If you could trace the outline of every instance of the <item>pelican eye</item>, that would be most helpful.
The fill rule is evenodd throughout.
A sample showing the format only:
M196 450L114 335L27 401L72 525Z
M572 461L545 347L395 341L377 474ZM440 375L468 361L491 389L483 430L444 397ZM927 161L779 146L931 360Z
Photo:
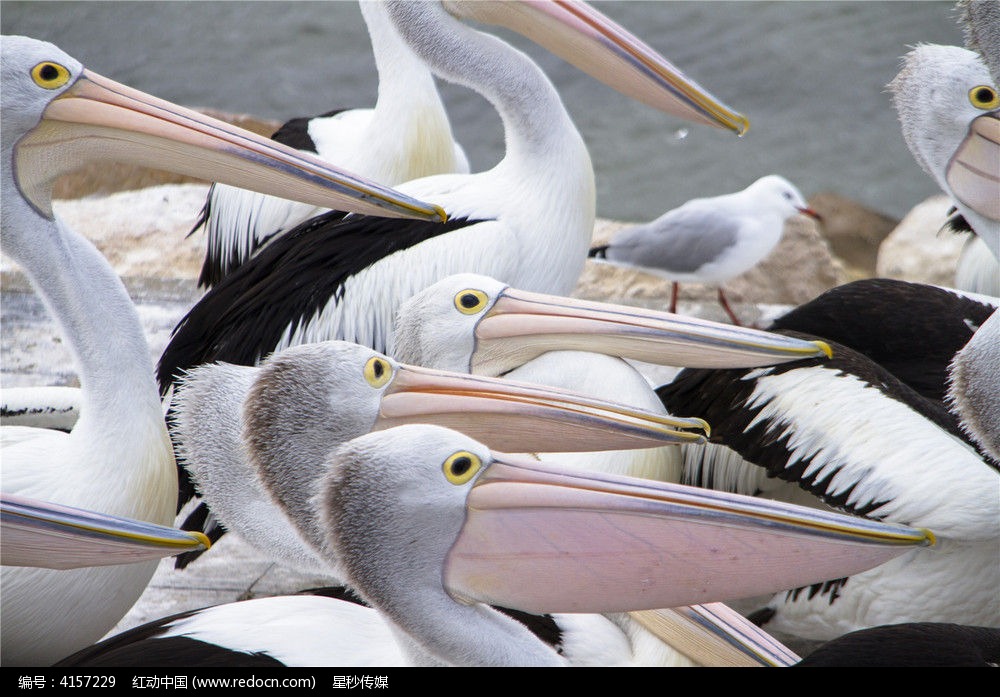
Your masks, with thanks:
M386 384L392 377L392 368L388 361L382 358L376 356L369 359L366 363L364 369L364 376L367 382L374 388L379 388Z
M488 296L482 290L466 289L455 295L454 302L455 306L461 313L469 315L478 313L484 308L488 300Z
M70 74L68 69L61 65L50 61L45 61L34 66L31 71L32 78L37 85L45 89L56 89L66 84L70 78Z
M455 485L462 485L470 481L480 469L482 464L480 458L471 452L465 451L458 451L447 458L443 465L443 471L448 481Z
M997 90L988 85L980 85L973 88L969 91L969 98L971 103L976 107L982 109L991 110L1000 106L1000 96L998 96Z

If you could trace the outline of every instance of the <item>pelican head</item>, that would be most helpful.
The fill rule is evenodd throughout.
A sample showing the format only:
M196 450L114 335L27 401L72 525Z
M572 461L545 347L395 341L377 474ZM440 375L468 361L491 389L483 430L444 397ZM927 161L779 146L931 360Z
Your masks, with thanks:
M325 529L328 549L342 564L350 583L384 610L388 586L395 581L419 597L421 584L436 587L461 604L484 603L534 612L617 612L704 603L798 586L868 568L933 539L928 532L749 497L627 477L580 472L490 450L468 436L430 425L411 425L363 436L338 448L313 501ZM394 621L404 608L397 606L388 611Z
M84 68L82 64L52 44L21 36L2 36L2 96L5 181L11 181L25 201L40 215L52 219L51 194L54 179L88 161L122 161L219 181L309 203L376 215L444 220L443 211L332 166L320 160L244 130L114 82Z
M805 341L757 330L641 308L595 302L517 290L493 278L474 274L457 274L432 285L406 302L397 313L394 354L406 362L485 375L501 375L549 351L568 350L594 352L665 365L726 368L761 366L831 354L824 342Z
M600 81L631 98L673 115L695 122L731 130L742 135L750 127L747 118L731 109L685 75L656 51L599 11L585 3L573 0L556 2L515 2L495 1L461 2L447 0L442 3L447 11L456 17L504 27L523 35Z
M917 161L957 203L992 221L1000 220L1000 95L985 64L975 52L953 46L921 45L904 56L902 69L889 86L907 144ZM995 241L987 240L995 254L1000 254ZM980 236L985 233L973 224Z

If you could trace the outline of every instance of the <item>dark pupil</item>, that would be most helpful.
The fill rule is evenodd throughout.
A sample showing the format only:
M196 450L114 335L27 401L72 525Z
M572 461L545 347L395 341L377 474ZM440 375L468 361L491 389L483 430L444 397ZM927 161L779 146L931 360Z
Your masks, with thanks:
M981 102L987 103L993 100L993 95L990 89L984 87L977 90L976 95L977 100Z
M461 457L453 461L452 466L452 471L455 476L461 476L467 472L468 472L472 465L471 459L467 457Z
M380 361L376 361L373 365L373 373L375 378L379 378L383 375L384 371L384 367Z
M41 67L40 76L42 80L48 81L55 80L58 76L58 71L52 64L47 64Z
M461 305L465 308L470 309L475 307L479 302L478 297L471 293L469 294L465 294L460 298Z

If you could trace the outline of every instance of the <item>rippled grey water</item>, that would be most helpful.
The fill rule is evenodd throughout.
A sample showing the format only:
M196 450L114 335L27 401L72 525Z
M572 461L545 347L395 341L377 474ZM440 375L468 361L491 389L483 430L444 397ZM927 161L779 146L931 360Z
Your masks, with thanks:
M650 43L717 96L749 116L752 130L742 140L712 128L693 126L626 99L539 48L508 32L501 35L530 53L552 78L590 147L597 172L600 215L625 219L646 220L692 197L738 190L760 175L777 171L797 183L806 195L832 189L897 217L937 189L907 152L884 86L893 77L908 46L918 43L962 43L951 2L595 2L596 6ZM174 101L282 119L375 102L376 77L364 25L354 2L3 2L0 20L4 34L18 33L52 41L100 73ZM457 133L477 170L492 166L503 150L499 120L479 95L452 85L441 86Z

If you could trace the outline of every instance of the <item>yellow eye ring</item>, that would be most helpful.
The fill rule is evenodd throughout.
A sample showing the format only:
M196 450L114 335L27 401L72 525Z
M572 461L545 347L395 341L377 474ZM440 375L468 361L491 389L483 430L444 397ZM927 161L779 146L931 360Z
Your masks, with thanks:
M367 382L374 388L379 388L386 384L392 378L393 372L391 364L382 357L374 356L366 362L364 369L364 376Z
M990 110L1000 107L1000 96L994 88L988 85L978 85L969 91L969 99L972 104L979 109Z
M32 78L37 85L45 89L56 89L61 87L69 81L70 77L70 73L68 69L61 65L50 61L45 61L38 64L32 68L31 73Z
M447 480L454 485L462 485L468 482L477 474L481 467L482 463L479 457L472 453L467 451L458 451L447 458L443 465L443 471Z
M488 297L483 291L474 289L466 289L457 293L454 299L455 306L461 313L469 315L475 314L481 311L487 305Z

